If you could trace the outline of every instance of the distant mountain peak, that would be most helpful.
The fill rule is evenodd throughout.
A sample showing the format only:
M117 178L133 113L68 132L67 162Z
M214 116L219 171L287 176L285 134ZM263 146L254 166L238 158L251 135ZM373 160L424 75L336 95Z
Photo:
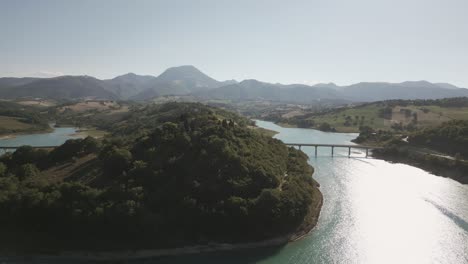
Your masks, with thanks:
M186 82L184 83L189 84L199 87L204 87L213 88L219 86L220 82L210 77L195 67L191 65L184 65L182 66L172 67L165 70L162 74L157 77L159 82L175 83L180 82Z
M140 78L155 78L157 77L146 75L140 75L130 72L125 74L117 76L110 80L134 80Z
M150 87L130 98L136 100L142 100L149 99L155 96L170 95L184 95L192 93L196 91L210 89L219 87L226 84L210 77L192 65L181 65L183 66L171 67L166 70L156 78Z
M183 66L172 67L167 69L162 73L158 77L158 78L163 79L175 79L180 78L195 77L199 77L201 76L211 78L209 77L194 66L192 65L181 65Z
M116 77L133 77L138 76L138 75L132 72L127 73Z
M194 70L199 71L195 66L191 65L179 65L181 66L176 66L168 68L167 70L176 69Z

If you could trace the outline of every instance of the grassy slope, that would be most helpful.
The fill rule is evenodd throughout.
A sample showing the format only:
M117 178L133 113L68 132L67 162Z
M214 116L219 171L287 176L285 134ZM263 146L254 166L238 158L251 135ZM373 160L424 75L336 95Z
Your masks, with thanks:
M411 118L406 118L404 114L400 112L400 108L409 109L413 112L417 113L419 127L431 127L453 119L457 119L468 120L468 107L442 107L433 105L425 106L417 106L413 105L403 106L394 106L392 112L392 119L384 119L378 115L379 109L385 107L376 104L372 104L340 109L333 112L323 114L319 114L306 118L309 120L313 120L317 125L322 123L327 122L339 132L359 132L360 120L364 117L362 124L363 125L371 127L375 129L390 130L392 124L401 122L406 125L413 119ZM344 126L346 116L351 116L352 119L351 126ZM355 116L359 116L359 121L355 123ZM422 109L430 110L425 113Z
M48 125L47 120L44 115L40 112L39 108L30 106L21 105L15 102L7 101L0 101L0 135L4 134L27 133L44 132L50 129Z
M48 126L39 124L30 124L22 122L22 118L7 116L0 116L0 135L6 135L6 136L14 134L18 134L39 133L43 133L47 132L51 130Z
M339 132L359 132L360 121L364 115L363 125L369 126L373 127L377 129L385 129L385 124L384 119L378 116L378 111L380 107L373 105L368 106L364 107L349 108L343 109L333 113L329 113L311 118L315 121L316 124L324 123L324 122L328 123L333 127ZM352 116L352 124L356 120L356 116L358 116L358 121L356 125L346 126L344 125L346 116Z
M23 122L22 123L21 118L6 116L0 116L0 127L2 128L6 128L10 130L15 130L19 131L31 129L35 126Z

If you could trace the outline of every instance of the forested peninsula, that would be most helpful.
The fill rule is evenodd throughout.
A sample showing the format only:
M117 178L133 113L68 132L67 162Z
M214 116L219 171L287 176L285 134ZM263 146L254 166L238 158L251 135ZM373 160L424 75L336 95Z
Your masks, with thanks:
M383 148L374 151L373 156L380 158L390 161L406 163L426 170L441 176L448 177L465 184L468 184L468 154L467 150L468 144L468 120L453 120L432 128L428 128L413 132L403 138L401 135L372 134L361 132L359 139L364 140L371 140L382 143Z
M99 140L91 138L69 140L53 150L39 150L25 146L13 153L0 156L0 217L1 248L8 252L28 252L99 251L153 249L164 249L218 243L238 244L265 241L281 238L285 241L307 233L316 223L322 202L322 196L312 176L313 168L309 165L305 154L251 128L251 121L230 112L196 103L169 103L161 105L148 105L136 107L111 124L106 124L109 135Z

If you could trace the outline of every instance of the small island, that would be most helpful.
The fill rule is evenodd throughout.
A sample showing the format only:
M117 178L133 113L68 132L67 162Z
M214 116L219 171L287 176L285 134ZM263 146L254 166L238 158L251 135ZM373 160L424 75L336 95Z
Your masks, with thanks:
M105 124L109 134L101 139L90 138L69 140L53 150L40 150L25 146L0 158L0 230L2 237L1 248L7 253L21 252L55 254L70 252L90 254L131 250L153 250L154 255L215 250L283 244L307 234L316 224L323 199L316 181L312 179L313 169L307 162L307 157L303 152L289 147L257 130L251 128L252 121L227 111L194 103L167 103L160 105L146 105L134 107L112 123Z

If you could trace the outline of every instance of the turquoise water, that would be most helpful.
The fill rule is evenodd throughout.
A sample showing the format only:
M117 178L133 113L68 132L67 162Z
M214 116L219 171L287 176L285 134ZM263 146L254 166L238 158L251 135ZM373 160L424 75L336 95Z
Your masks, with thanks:
M289 263L454 263L468 263L468 186L449 179L432 175L420 169L402 164L393 164L380 160L364 158L365 153L357 151L348 159L348 149L335 149L335 157L330 156L331 148L319 148L318 157L314 157L314 148L301 148L310 156L310 162L315 168L314 178L321 184L320 188L324 196L324 203L318 225L305 239L291 243L281 248L259 249L233 252L162 258L144 261L148 263L260 263L264 264ZM283 128L269 122L257 121L258 126L280 132L275 137L285 142L353 144L349 141L358 134L327 133L309 129Z
M265 264L288 263L449 263L468 263L468 187L450 179L432 175L420 169L402 164L394 164L379 160L364 157L365 153L355 150L348 159L348 150L335 148L335 156L331 157L329 148L319 148L318 157L314 157L314 148L306 147L301 149L308 154L315 169L314 178L321 184L320 188L324 196L324 202L318 224L308 237L280 248L264 248L241 251L159 258L137 261L137 263L258 263ZM259 126L280 132L275 137L288 143L322 143L353 144L349 141L358 135L352 134L327 133L309 129L282 128L270 122L258 121ZM60 128L50 136L31 135L35 139L21 138L23 144L40 145L60 142L73 131ZM35 260L36 263L52 263L51 258ZM66 262L78 263L81 261L67 259Z

